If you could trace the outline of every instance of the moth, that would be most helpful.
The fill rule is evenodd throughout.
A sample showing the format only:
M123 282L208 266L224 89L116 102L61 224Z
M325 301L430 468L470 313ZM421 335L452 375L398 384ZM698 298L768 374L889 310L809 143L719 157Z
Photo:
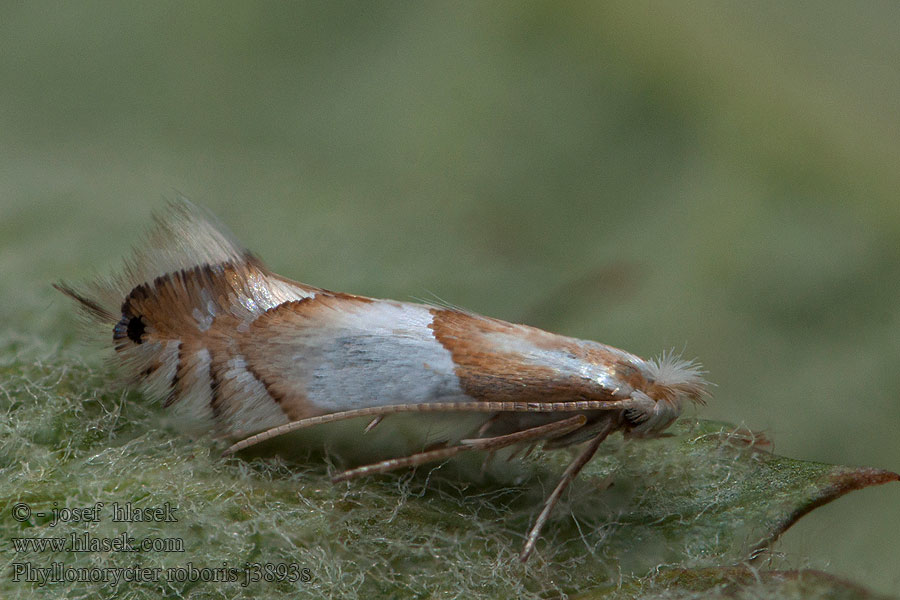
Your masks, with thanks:
M509 446L580 447L532 525L519 558L526 561L561 494L611 433L621 430L628 439L659 436L678 416L687 402L702 403L707 387L700 365L669 353L651 361L598 342L576 339L454 308L371 298L328 290L293 281L273 273L201 209L181 199L156 220L144 245L136 249L119 274L77 287L60 282L54 286L79 304L82 310L110 334L116 363L129 382L196 422L204 423L232 439L255 432L226 450L228 455L262 441L298 429L345 419L370 417L366 432L390 414L431 412L483 414L480 426L468 438L408 456L366 465L336 475L336 481L418 465L475 450L493 452Z

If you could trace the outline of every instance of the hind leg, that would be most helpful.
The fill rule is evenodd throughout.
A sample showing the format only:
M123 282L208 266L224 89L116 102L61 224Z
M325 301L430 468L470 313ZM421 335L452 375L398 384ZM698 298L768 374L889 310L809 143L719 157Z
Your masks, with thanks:
M520 555L520 560L525 563L534 548L539 535L560 498L563 492L595 454L599 446L615 428L611 426L603 430L587 444L579 455L570 463L554 490L545 500L543 507L527 537L525 545Z
M332 481L337 482L376 473L381 473L405 467L413 467L433 461L445 459L466 451L479 450L492 452L515 444L552 439L572 432L584 426L586 419L583 415L577 415L559 421L495 437L467 439L461 440L459 444L418 453L409 456L387 460L347 470L334 477Z

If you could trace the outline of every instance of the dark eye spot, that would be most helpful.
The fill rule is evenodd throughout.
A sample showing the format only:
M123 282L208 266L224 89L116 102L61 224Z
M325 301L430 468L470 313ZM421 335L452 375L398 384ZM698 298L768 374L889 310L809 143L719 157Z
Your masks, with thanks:
M127 337L135 343L140 344L143 342L142 337L145 332L145 324L140 316L129 318L126 331Z

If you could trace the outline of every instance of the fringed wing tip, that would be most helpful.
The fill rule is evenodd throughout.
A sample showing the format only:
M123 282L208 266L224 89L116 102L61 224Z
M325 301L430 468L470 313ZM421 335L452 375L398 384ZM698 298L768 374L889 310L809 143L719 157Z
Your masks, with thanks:
M78 303L83 313L93 320L112 324L118 321L117 308L132 289L165 274L205 264L217 264L225 262L237 262L250 259L249 254L221 222L205 209L179 195L170 201L164 210L152 214L153 226L134 248L130 257L125 259L124 266L111 276L99 277L85 285L74 286L62 281L52 283L53 287Z
M658 384L668 386L682 391L694 402L704 406L711 394L708 388L714 385L705 379L707 372L698 361L690 359L684 359L674 351L665 352L660 356L649 361L655 379Z

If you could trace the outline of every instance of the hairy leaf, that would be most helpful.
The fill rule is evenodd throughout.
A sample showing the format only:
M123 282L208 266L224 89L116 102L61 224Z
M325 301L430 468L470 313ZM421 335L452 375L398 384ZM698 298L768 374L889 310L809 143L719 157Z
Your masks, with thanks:
M71 359L63 366L49 366L17 342L23 363L3 367L0 406L7 416L0 444L0 504L6 560L1 587L5 597L25 597L44 586L22 575L14 581L15 564L49 569L54 563L78 569L119 569L137 564L160 571L156 580L115 584L111 582L56 582L52 588L59 597L127 589L129 597L274 597L289 595L360 597L445 595L470 598L549 597L643 589L683 588L685 576L751 559L803 514L853 489L898 479L896 474L792 460L771 454L764 439L724 423L682 419L671 428L671 436L653 440L609 439L563 499L529 563L522 565L516 560L527 529L569 458L568 451L539 452L507 462L501 454L480 474L480 457L461 458L438 465L331 485L332 462L352 462L354 451L368 459L385 450L383 440L411 436L402 419L362 435L362 422L294 438L227 461L219 458L221 443L209 438L192 439L162 426L163 411L145 409L141 398L113 391L108 381ZM124 533L135 538L183 539L183 548L136 552L20 551L11 538L81 536L112 539ZM114 522L112 505L130 503L136 507L175 506L177 522ZM100 521L51 521L52 508L89 507L104 501ZM22 522L10 517L15 503L27 503L34 513ZM309 579L289 580L280 564L309 570ZM323 441L330 452L308 452ZM236 569L229 581L217 569ZM259 581L246 580L248 573L258 573ZM744 580L729 574L733 586Z

